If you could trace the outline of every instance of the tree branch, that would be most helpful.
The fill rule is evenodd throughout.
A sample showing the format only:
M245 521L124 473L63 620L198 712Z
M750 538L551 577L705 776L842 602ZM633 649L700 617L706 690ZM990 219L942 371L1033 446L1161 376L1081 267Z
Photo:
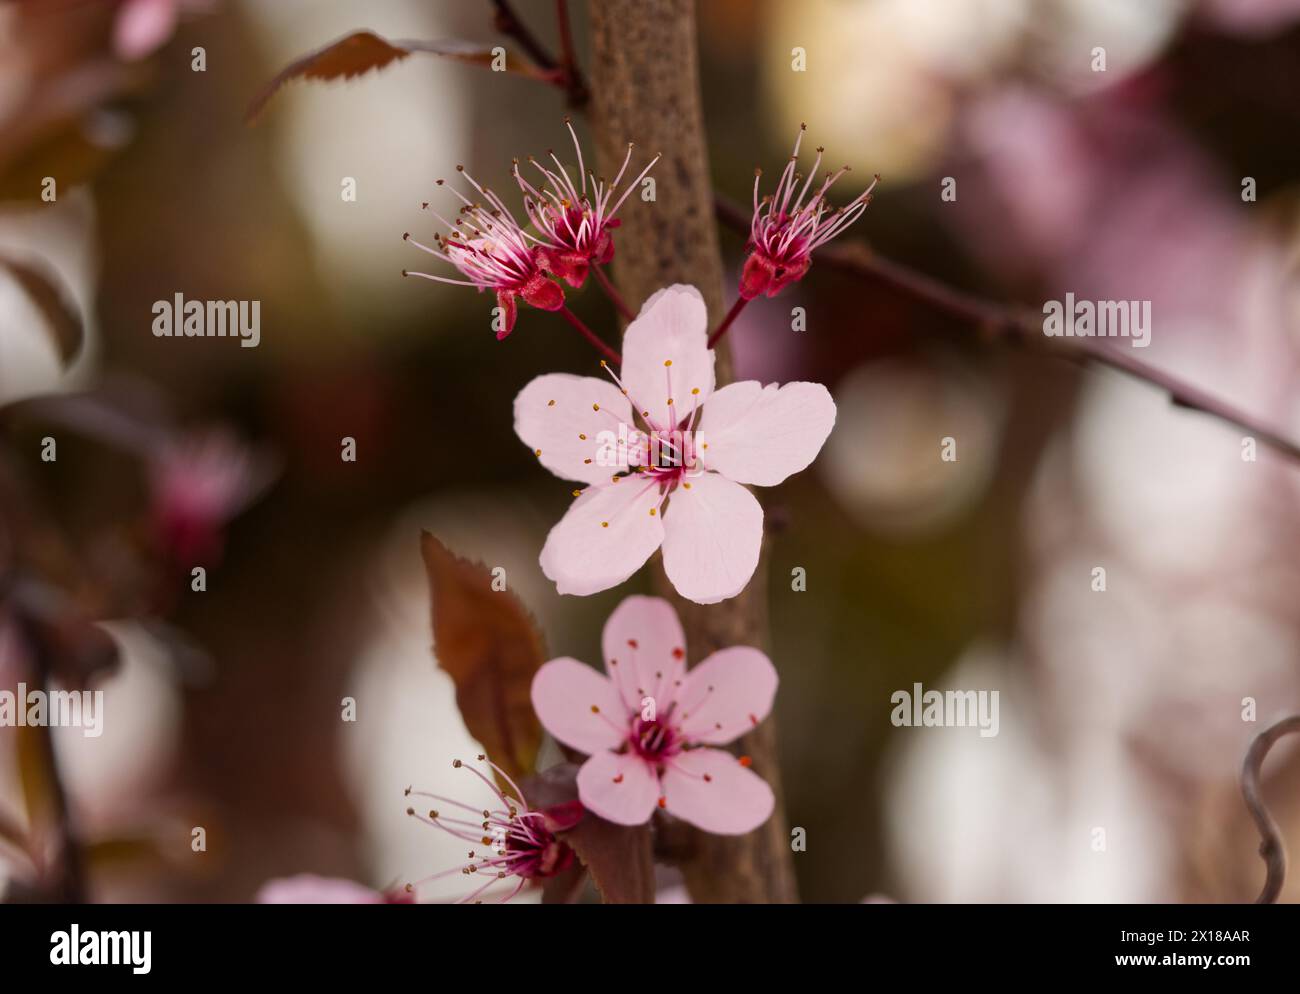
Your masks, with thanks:
M1244 760L1241 779L1242 793L1246 806L1261 836L1259 852L1266 865L1266 880L1255 904L1271 904L1276 902L1281 892L1286 873L1287 859L1281 831L1265 805L1260 784L1261 767L1269 751L1276 740L1288 734L1300 732L1300 714L1282 720L1259 734L1252 743Z
M711 185L699 79L693 0L597 0L589 5L592 44L593 124L600 163L611 175L626 154L628 140L663 156L659 169L659 200L626 211L612 273L629 304L635 307L660 288L677 282L696 285L715 319L724 312L723 271ZM682 824L683 873L695 902L782 903L797 899L777 758L775 719L771 715L738 743L778 797L774 813L765 825L741 838L711 835ZM678 596L660 570L656 570L656 587L672 600L681 617L692 662L720 648L738 644L762 647L767 641L765 563L761 560L748 587L735 598L713 605L697 605ZM717 351L717 386L730 380L730 364L725 343Z
M985 336L1000 343L1033 350L1085 366L1096 364L1114 369L1166 392L1173 405L1203 413L1250 434L1290 458L1300 462L1300 445L1246 412L1123 351L1109 348L1090 338L1056 338L1043 335L1041 314L989 301L950 286L924 274L875 254L866 244L849 242L823 246L814 255L818 265L886 284L946 314L976 326ZM714 204L719 221L747 236L751 227L747 211L728 199L718 196Z

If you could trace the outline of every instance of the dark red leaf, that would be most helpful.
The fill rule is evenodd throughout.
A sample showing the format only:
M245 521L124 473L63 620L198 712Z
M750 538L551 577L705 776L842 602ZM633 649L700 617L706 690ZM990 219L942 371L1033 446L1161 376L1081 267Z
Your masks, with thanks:
M489 757L517 781L533 772L543 731L532 708L530 692L533 677L545 658L541 636L532 617L512 591L492 589L493 576L486 566L457 557L432 535L424 531L421 537L422 552L430 582L435 656L440 666L455 682L457 703L469 733L483 745Z
M260 114L271 97L287 82L298 78L320 80L349 79L369 71L381 69L416 52L428 53L480 66L490 66L493 59L493 46L454 40L417 41L413 40L387 40L366 29L348 34L290 64L273 79L252 101L246 115L246 122L252 123ZM539 68L516 53L507 51L505 58L507 71L535 78L553 80L555 74Z

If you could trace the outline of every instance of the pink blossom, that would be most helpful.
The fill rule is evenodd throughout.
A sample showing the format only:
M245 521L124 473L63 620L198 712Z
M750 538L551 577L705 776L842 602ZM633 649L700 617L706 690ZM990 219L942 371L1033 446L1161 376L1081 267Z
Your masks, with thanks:
M177 562L188 567L196 562L217 557L221 550L223 529L226 523L256 499L270 482L274 472L265 455L252 452L231 435L220 429L194 433L164 447L151 461L152 519L162 545Z
M801 279L810 267L812 252L841 233L859 218L869 203L878 177L847 206L836 209L827 204L826 195L833 184L850 169L846 166L827 174L814 195L804 202L823 158L824 148L818 147L816 161L806 179L796 171L799 152L806 125L801 125L792 153L773 195L759 199L760 170L756 170L753 197L753 215L748 257L740 280L740 295L747 300L762 295L773 297L788 285Z
M606 367L615 382L566 374L549 374L533 379L515 399L515 430L544 466L558 476L588 484L549 535L540 557L541 568L562 594L587 595L615 586L630 577L662 545L665 571L681 596L700 603L716 603L743 591L757 564L763 528L763 509L743 484L773 486L810 465L835 424L835 405L823 385L803 382L764 386L756 381L737 382L715 391L714 352L706 346L706 307L696 288L676 284L650 296L625 334L621 379ZM647 426L651 442L662 441L671 458L658 458L635 419ZM625 435L629 443L613 462L613 441Z
M179 14L179 0L125 0L116 16L113 27L113 46L120 58L129 61L136 61L150 54L162 46L171 36L175 29Z
M417 276L434 281L494 291L504 319L497 333L498 340L503 339L513 330L517 316L516 296L538 309L554 311L564 307L563 289L543 273L538 249L555 250L559 247L524 230L498 195L479 185L461 166L456 166L487 203L475 202L452 190L463 203L454 222L434 212L449 233L445 235L435 233L435 248L412 239L409 232L402 237L422 250L454 266L466 279L461 279L403 270L403 276Z
M536 673L531 692L533 706L543 725L559 741L590 756L576 777L582 805L606 820L625 825L644 824L658 807L709 832L731 835L747 833L767 821L775 802L769 785L749 768L747 760L710 746L726 745L759 723L770 713L779 678L767 656L752 647L730 647L714 653L687 671L684 634L672 605L660 598L630 596L608 618L601 638L607 677L571 657L550 660Z
M478 902L483 894L499 881L515 885L498 903L505 903L517 895L528 882L553 877L572 866L575 853L556 833L573 828L583 817L582 804L572 801L540 810L531 810L519 786L483 754L477 759L503 779L513 792L513 797L502 790L490 777L457 759L452 766L472 773L491 791L496 807L473 806L452 798L407 788L406 797L431 800L456 809L458 816L450 816L438 807L423 812L408 806L406 814L476 847L468 852L467 862L406 885L405 891L413 895L421 885L457 872L485 882L454 903Z
M323 877L311 874L301 874L290 877L273 879L266 882L255 897L255 902L262 904L349 904L356 905L413 903L407 894L385 894L348 879Z
M592 264L603 265L613 259L614 247L611 231L619 225L616 213L661 156L656 155L615 202L615 193L631 159L633 145L629 143L624 162L610 184L591 175L590 196L581 148L571 123L566 117L565 123L572 137L577 158L578 186L553 152L548 153L556 168L550 169L530 156L528 160L545 178L539 190L521 176L518 160L514 165L514 176L525 196L525 210L536 228L545 235L549 244L537 248L538 260L545 269L575 288L583 285Z
M115 16L112 31L112 45L117 56L126 61L137 61L154 53L172 37L183 13L203 12L213 6L213 0L123 0Z

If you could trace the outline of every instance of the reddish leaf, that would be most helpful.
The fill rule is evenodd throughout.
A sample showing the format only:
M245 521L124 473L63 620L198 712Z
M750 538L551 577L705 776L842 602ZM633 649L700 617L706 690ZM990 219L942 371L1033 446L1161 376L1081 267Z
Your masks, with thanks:
M46 328L53 338L62 359L66 364L80 350L84 337L82 317L67 295L45 268L0 256L0 266L7 270L42 314Z
M409 40L390 41L365 30L348 34L292 63L277 75L252 101L246 115L246 122L254 122L270 99L286 83L297 78L321 80L349 79L369 71L381 69L416 52L428 53L480 66L491 66L494 47L456 40L417 41ZM552 81L556 74L539 68L516 53L506 51L505 62L508 71L534 78Z
M422 552L430 582L435 655L440 666L455 682L457 703L469 733L483 745L489 757L517 780L532 773L543 732L531 705L530 692L533 677L545 658L542 639L534 621L513 592L492 590L492 575L487 567L457 557L432 535L424 531L421 537Z
M587 869L605 904L654 903L655 891L650 825L624 826L605 821L589 811L573 830L561 834L561 838L572 847L578 858Z

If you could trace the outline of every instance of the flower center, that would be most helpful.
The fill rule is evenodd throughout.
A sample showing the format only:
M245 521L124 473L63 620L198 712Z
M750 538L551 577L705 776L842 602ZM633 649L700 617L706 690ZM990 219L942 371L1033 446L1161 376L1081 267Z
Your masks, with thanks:
M514 874L526 878L545 878L553 876L569 867L574 857L572 849L544 827L542 818L530 818L530 837L512 833L506 839L506 858Z
M663 762L675 756L682 749L677 735L671 726L658 720L646 721L639 717L633 719L629 736L629 743L633 752L648 762L657 763Z

